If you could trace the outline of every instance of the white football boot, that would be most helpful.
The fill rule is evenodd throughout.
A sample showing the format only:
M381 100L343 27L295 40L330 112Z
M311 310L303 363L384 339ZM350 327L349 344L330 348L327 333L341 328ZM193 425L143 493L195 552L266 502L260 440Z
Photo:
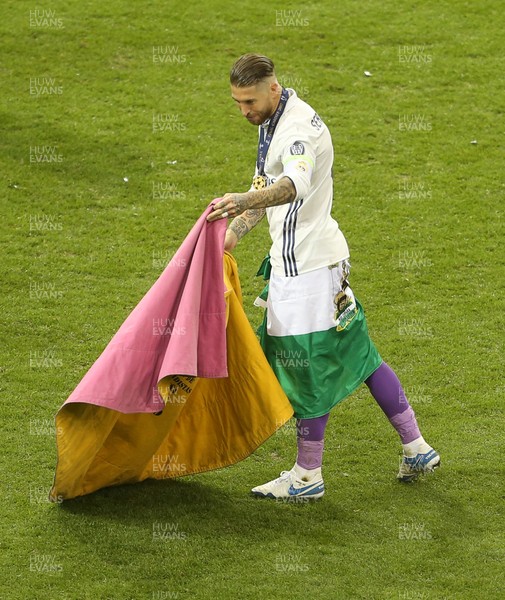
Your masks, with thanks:
M324 484L320 468L308 472L308 475L300 475L296 465L289 471L285 471L281 472L280 477L262 485L255 487L251 490L253 494L260 497L295 501L303 499L316 499L321 498L324 494ZM306 473L308 471L302 470Z
M428 451L424 453L418 453L414 456L408 456L404 453L401 460L399 471L397 477L400 481L407 482L413 481L419 477L419 475L432 472L440 466L440 455L432 448L430 446Z

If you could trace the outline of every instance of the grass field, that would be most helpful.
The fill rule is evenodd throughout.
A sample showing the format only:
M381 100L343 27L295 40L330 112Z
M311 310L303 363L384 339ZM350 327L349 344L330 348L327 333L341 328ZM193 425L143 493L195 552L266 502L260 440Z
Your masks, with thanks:
M505 439L503 359L505 257L504 248L503 6L499 0L400 2L385 0L294 3L240 2L61 1L3 0L0 23L2 55L0 71L2 296L1 390L2 394L1 599L238 599L496 599L505 597ZM229 469L176 480L110 488L58 506L46 501L56 461L54 415L138 301L149 288L210 200L227 191L244 191L249 185L256 153L256 131L239 114L229 96L227 73L234 59L246 51L260 51L273 57L282 83L297 89L329 125L335 148L335 214L350 244L353 264L352 287L367 309L369 328L382 356L398 371L426 438L442 455L442 468L433 476L406 487L395 481L400 447L396 434L364 388L334 410L328 426L324 470L327 493L322 501L308 506L256 501L248 490L291 466L295 457L295 426L290 422L248 459ZM264 223L236 248L246 312L255 326L262 316L251 304L263 284L253 276L269 245ZM152 538L156 527L179 533L164 542Z

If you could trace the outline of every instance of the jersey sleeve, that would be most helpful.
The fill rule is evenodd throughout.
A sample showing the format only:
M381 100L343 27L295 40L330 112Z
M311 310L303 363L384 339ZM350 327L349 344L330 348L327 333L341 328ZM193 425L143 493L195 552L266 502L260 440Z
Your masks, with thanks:
M316 152L313 146L313 142L306 138L300 137L290 140L285 144L282 157L283 171L282 175L290 178L294 184L297 194L295 200L299 200L305 198L309 193L313 171L316 165Z

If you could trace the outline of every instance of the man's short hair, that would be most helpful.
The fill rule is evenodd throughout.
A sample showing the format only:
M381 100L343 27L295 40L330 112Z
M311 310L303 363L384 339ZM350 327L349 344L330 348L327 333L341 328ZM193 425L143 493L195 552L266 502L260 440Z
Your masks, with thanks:
M270 58L260 54L248 53L241 56L234 64L230 72L230 83L236 87L248 87L254 85L263 80L274 75L274 64Z

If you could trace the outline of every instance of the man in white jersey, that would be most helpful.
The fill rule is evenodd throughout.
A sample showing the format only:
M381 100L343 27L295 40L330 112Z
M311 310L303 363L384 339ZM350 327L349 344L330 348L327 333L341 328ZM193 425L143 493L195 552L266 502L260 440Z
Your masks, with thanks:
M273 62L267 57L257 54L245 54L236 61L230 72L232 98L248 121L259 127L258 154L252 188L247 193L227 193L215 204L209 220L234 217L227 230L224 249L231 250L266 214L272 240L270 255L263 263L261 272L269 282L264 298L266 309L261 334L262 347L293 407L297 423L298 459L291 470L282 472L281 476L252 490L255 495L277 499L320 498L324 493L324 484L321 471L325 429L331 409L364 382L400 436L403 446L403 455L398 477L402 481L414 481L420 473L430 472L440 464L440 455L422 438L414 413L394 372L381 358L369 336L363 309L349 286L349 251L345 238L331 214L333 187L332 175L333 153L330 133L318 114L292 90L282 88L276 78Z

